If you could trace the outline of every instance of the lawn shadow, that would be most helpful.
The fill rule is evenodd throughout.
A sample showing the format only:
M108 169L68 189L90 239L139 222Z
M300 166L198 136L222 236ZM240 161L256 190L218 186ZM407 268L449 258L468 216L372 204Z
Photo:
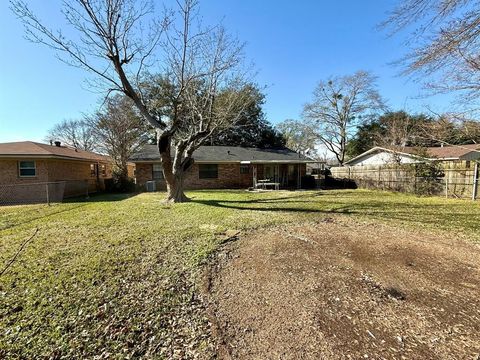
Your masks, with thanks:
M301 207L288 206L288 202L291 201L296 204L303 203L312 203L313 198L314 198L324 195L320 192L309 194L301 194L294 196L287 196L274 198L239 200L225 200L209 199L207 200L191 198L191 202L209 206L224 208L241 210L260 211L289 212L320 213L337 213L348 214L352 212L347 207L330 210ZM260 205L258 206L247 206L249 205Z
M73 197L64 199L62 203L88 203L107 202L111 202L122 201L138 195L140 193L95 193L88 196L89 197L83 196Z

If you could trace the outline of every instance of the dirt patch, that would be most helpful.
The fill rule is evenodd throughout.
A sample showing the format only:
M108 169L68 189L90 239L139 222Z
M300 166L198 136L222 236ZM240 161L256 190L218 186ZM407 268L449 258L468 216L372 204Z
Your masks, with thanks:
M223 350L221 357L237 359L356 359L360 358L417 359L477 359L480 353L480 247L458 238L398 229L390 226L358 222L342 218L294 226L274 228L250 234L227 246L226 251L220 254L207 287L209 299Z

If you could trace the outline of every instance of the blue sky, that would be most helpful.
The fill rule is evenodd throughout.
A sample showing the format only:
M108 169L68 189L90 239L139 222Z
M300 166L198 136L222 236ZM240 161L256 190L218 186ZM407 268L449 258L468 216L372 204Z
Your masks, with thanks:
M377 86L392 108L422 111L427 104L439 112L447 110L450 98L446 97L418 98L421 92L419 85L408 79L398 76L399 69L389 64L405 53L402 34L390 39L384 33L376 30L376 25L386 18L386 12L394 6L397 0L346 0L339 2L320 0L287 1L283 0L202 0L201 13L207 23L223 21L228 30L246 43L246 55L255 65L258 72L256 80L261 86L266 86L267 101L264 107L268 120L274 123L290 118L299 118L304 103L310 100L312 91L318 81L333 75L347 75L361 69L370 71L379 77ZM2 1L0 5L0 99L0 142L26 140L42 141L48 129L61 120L76 118L95 109L99 103L100 95L89 90L85 82L86 74L81 70L70 67L57 60L51 50L40 45L31 43L24 39L23 27L8 8L8 1ZM64 24L58 13L59 0L30 0L32 7L44 21L56 29Z

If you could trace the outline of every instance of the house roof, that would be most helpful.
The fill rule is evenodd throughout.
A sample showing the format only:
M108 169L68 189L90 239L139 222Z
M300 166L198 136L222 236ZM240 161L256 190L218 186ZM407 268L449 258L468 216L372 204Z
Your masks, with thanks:
M231 162L250 163L261 163L265 162L278 163L307 163L315 161L298 153L286 148L280 149L270 149L250 148L230 146L200 146L193 154L194 161L198 163L227 163ZM146 145L129 160L135 162L151 162L160 161L159 151L157 145Z
M5 158L52 158L76 160L103 161L109 161L109 158L106 156L87 151L82 150L69 147L63 145L59 146L40 143L29 141L20 142L0 143L0 157Z
M470 144L466 145L449 146L437 147L429 147L425 149L429 156L429 160L455 160L480 158L480 144ZM418 154L420 148L416 147L394 147L390 148L382 147L373 147L373 148L349 160L345 164L350 164L358 162L362 158L372 153L384 151L385 152L396 153L412 157L413 158L421 158Z

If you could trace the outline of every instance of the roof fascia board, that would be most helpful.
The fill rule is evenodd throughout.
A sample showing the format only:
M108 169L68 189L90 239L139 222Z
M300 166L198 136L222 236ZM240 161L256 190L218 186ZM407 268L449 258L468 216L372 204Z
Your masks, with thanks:
M22 154L16 155L4 154L0 154L0 159L44 159L67 160L72 161L101 162L109 162L109 160L105 159L99 159L79 158L56 155L42 155Z
M293 164L302 163L323 163L318 161L310 160L249 160L248 164L257 164L270 163L285 164L289 163ZM195 160L196 165L197 164L247 164L246 160L226 161L219 161ZM157 159L153 159L151 160L130 160L131 162L136 163L161 163L161 160Z

